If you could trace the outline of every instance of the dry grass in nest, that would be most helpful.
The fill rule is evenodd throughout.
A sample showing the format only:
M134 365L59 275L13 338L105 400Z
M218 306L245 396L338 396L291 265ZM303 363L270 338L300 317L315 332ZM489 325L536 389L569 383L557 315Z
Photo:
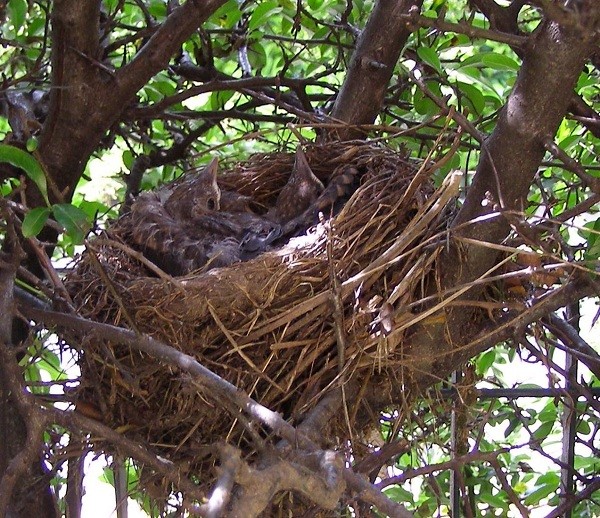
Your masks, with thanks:
M402 341L412 315L407 309L435 258L438 245L433 238L445 224L443 213L452 193L443 189L434 193L427 171L419 171L400 154L372 143L347 143L308 146L306 153L314 172L325 182L345 166L354 165L362 175L361 185L335 218L322 222L278 251L267 252L252 261L175 279L154 277L119 238L118 232L107 230L84 255L67 283L80 312L87 317L147 333L189 354L263 404L296 423L339 378L338 346L341 335L344 343L343 375L346 380L382 369L398 373L402 366ZM203 482L210 482L206 468L213 464L214 444L226 437L234 444L248 445L243 425L233 417L238 410L228 408L178 372L120 344L91 342L83 343L82 370L90 385L82 388L82 397L93 400L107 423L132 437L158 446L166 457L188 464L191 473L202 473ZM293 154L280 153L256 156L221 175L221 185L253 197L256 202L269 207L284 184L293 164Z

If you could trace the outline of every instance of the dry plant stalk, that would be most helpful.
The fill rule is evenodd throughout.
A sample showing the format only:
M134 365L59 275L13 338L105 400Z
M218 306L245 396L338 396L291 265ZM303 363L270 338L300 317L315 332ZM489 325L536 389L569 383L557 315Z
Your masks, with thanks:
M361 142L348 142L307 147L306 154L314 172L325 183L342 168L351 165L361 172L361 185L336 216L324 220L280 249L264 253L256 259L200 274L173 279L155 276L122 242L118 233L110 229L83 256L66 284L82 316L104 322L138 329L182 350L259 401L296 423L341 379L361 379L383 370L401 380L407 373L401 345L414 315L405 308L419 297L439 247L443 246L444 214L454 193L452 184L434 192L427 173L416 175L417 169L400 154L382 146ZM106 422L135 439L147 441L161 449L171 460L188 464L190 472L207 474L214 461L214 443L226 438L250 455L249 436L233 409L223 408L213 395L145 356L118 344L83 342L81 362L84 378L94 382L81 390L81 398L92 401L100 409ZM219 181L225 188L239 191L265 207L271 205L290 173L294 155L287 153L255 156L225 173ZM336 320L343 323L345 336L343 365L339 365L331 292L333 271L339 283L336 296L344 313ZM348 423L339 423L324 433L324 447L334 446L341 434L360 434L361 430L348 430ZM356 416L356 406L348 415ZM411 196L404 196L410 185ZM203 475L207 487L211 480Z

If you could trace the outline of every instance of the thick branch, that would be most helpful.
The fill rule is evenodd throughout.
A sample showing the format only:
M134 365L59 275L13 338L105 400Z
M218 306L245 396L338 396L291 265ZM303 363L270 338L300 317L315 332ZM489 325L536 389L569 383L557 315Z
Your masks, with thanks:
M4 202L0 207L0 214L8 225L3 249L10 254L1 253L0 259L0 448L0 516L17 515L16 505L23 516L36 516L52 518L56 516L53 499L48 487L41 490L31 482L44 475L39 461L42 441L42 433L45 423L33 410L27 399L23 390L23 378L17 362L16 350L11 344L14 307L13 295L15 275L22 256L22 250L18 247L14 229L11 223L12 216Z
M99 137L89 141L82 137L90 135L93 130L97 133L106 131L107 127L98 128L100 111L91 109L97 93L96 85L101 83L106 72L94 65L94 61L99 58L99 31L100 1L74 2L67 0L58 0L53 3L52 24L52 78L49 113L40 138L39 154L50 175L55 181L60 191L73 188L78 179L88 157L97 145ZM38 191L31 189L28 198L28 206L41 205L43 201Z
M493 213L498 208L519 210L523 205L531 184L545 152L544 141L553 137L568 108L571 93L586 60L593 51L594 39L585 31L575 31L559 26L554 22L546 22L528 46L515 86L500 114L495 130L483 147L479 164L465 203L454 224L456 226ZM499 242L508 234L509 224L504 218L493 218L484 224L471 225L461 229L459 233L484 242ZM492 264L497 253L489 248L471 246L467 248L468 269L463 277L469 280L476 278ZM595 20L589 20L592 27L600 17L600 6L595 11ZM491 195L491 203L485 202Z
M205 0L201 2L189 0L183 5L175 9L153 35L130 63L120 69L117 74L119 86L119 96L125 99L132 99L136 93L154 74L166 68L171 57L177 52L188 37L217 9L224 4L226 0Z
M31 476L32 467L39 461L43 432L47 423L42 414L36 411L36 406L27 394L23 391L21 371L17 363L14 352L7 343L0 343L0 359L2 367L1 375L4 387L10 390L12 403L17 407L26 424L26 436L20 450L13 457L1 473L0 484L1 489L0 496L0 515L5 516L11 515L11 504L21 505L19 501L22 494L22 486ZM53 509L48 509L49 514Z
M508 312L500 322L492 322L475 326L467 321L464 325L471 335L462 337L463 342L450 344L444 343L447 324L443 320L430 322L422 332L415 332L409 345L412 350L416 351L414 380L421 390L447 376L460 365L477 354L505 340L512 338L517 330L521 329L571 302L594 294L595 290L586 273L575 277L565 285L546 294L525 310ZM469 316L468 308L460 307L457 312ZM430 373L436 373L438 377L433 377Z
M414 10L420 10L423 0L379 0L376 5L358 41L343 85L337 99L332 113L333 117L350 126L373 123L381 109L386 90L401 52L411 32L405 16ZM363 133L355 128L349 127L336 131L341 140L361 137Z
M60 190L69 198L86 164L87 159L98 146L100 140L134 98L137 92L153 76L168 65L170 58L178 51L182 44L202 23L213 12L223 4L225 0L208 0L204 2L189 1L174 10L154 33L131 62L112 74L97 62L99 39L98 25L99 15L99 2L88 2L76 3L63 0L55 2L53 18L53 74L50 112L40 138L39 154L44 164ZM30 197L29 206L42 204L39 195Z
M291 458L284 460L274 457L263 463L260 469L255 469L243 463L240 465L236 479L241 488L240 494L232 501L231 508L227 514L233 518L260 516L276 494L281 491L292 490L297 492L326 509L334 509L345 487L344 481L339 475L343 467L343 462L340 457L332 452L319 452L321 453L304 455L292 454Z
M485 243L501 243L509 233L510 222L502 216L503 209L519 211L526 203L526 198L545 151L543 142L553 137L568 108L572 90L586 60L594 50L594 32L600 20L600 5L595 4L590 10L585 26L575 25L561 26L555 21L545 22L526 47L523 63L514 88L501 112L494 132L482 147L480 163L464 204L453 225L457 234L470 239L459 252L455 250L448 258L443 280L443 288L466 285L482 276L495 264L498 252L496 248ZM449 355L452 351L460 351L450 363L456 365L482 349L472 346L471 337L479 325L474 311L450 308L446 315L446 321L435 329L431 326L423 333L416 332L413 346L418 350L431 351L432 357ZM434 372L430 361L423 367L425 372ZM471 290L470 297L475 295Z
M147 466L160 475L178 485L179 489L186 491L193 498L202 499L204 495L196 485L183 476L178 466L171 461L155 454L146 447L141 445L137 442L127 438L122 434L103 424L98 421L86 417L77 412L67 412L51 408L44 410L48 419L59 424L72 431L76 430L93 434L104 439L112 444L119 452L128 456Z
M572 326L567 321L560 318L555 314L551 313L548 317L548 328L572 351L578 353L577 357L582 363L586 365L593 374L600 379L600 354L580 336L576 329Z

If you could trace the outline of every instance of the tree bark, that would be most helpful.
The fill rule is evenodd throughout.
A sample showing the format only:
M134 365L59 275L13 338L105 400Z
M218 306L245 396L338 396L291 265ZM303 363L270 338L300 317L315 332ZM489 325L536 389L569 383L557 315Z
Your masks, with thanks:
M35 433L30 427L22 408L15 401L15 388L10 382L9 363L17 364L14 348L11 344L14 306L13 296L15 276L22 253L15 245L15 237L9 226L7 241L4 252L0 256L0 358L8 359L0 363L0 516L55 518L57 514L53 496L48 481L48 477L39 461L42 437L40 432L39 441L40 447L35 451L25 452L32 445L28 444L28 433ZM16 477L21 480L12 487L7 487L6 481ZM8 221L8 214L2 209L2 216ZM32 462L28 462L31 457L36 459Z
M189 1L173 11L129 64L113 72L101 63L100 28L100 1L79 2L70 0L56 0L52 6L52 77L49 112L39 139L38 157L48 176L50 187L48 194L52 203L69 201L92 153L99 148L102 139L126 107L134 101L136 93L157 73L168 65L170 58L180 49L181 45L225 0ZM0 457L0 477L4 474L11 459L24 449L27 427L19 408L8 396L4 373L0 371ZM35 462L20 480L18 494L12 499L22 507L21 516L55 516L54 500L41 463ZM8 278L2 280L2 294L11 298L2 302L1 347L9 347L12 325L3 321L12 315L12 285L4 287ZM42 194L31 181L26 188L26 204L31 208L45 204ZM28 250L27 267L42 278L42 272L33 252ZM54 243L58 234L47 226L39 236L40 241ZM16 341L24 340L26 332L23 328ZM20 516L15 510L13 516ZM6 277L4 269L1 274Z
M140 50L130 63L113 72L101 63L99 32L100 2L74 2L70 0L61 0L54 3L52 18L52 83L49 114L40 136L39 155L49 175L66 201L70 199L90 156L99 147L101 140L112 126L117 123L120 115L135 99L136 93L157 73L167 67L170 59L181 47L182 43L226 0L189 1L174 10ZM43 204L43 200L37 190L29 189L28 194L28 205L32 207ZM58 192L50 193L50 201L58 201Z
M500 113L498 122L492 134L484 143L475 176L463 206L452 225L455 236L477 241L483 244L462 243L447 255L444 268L442 289L464 285L477 279L497 262L498 250L484 244L501 244L511 229L510 211L521 211L526 205L526 198L545 152L544 140L553 138L568 108L573 91L586 60L592 56L597 40L596 33L600 20L600 5L592 0L588 0L580 14L570 11L570 21L562 24L553 20L545 20L531 37L525 48L523 63L513 90ZM419 372L449 372L479 352L478 346L464 347L484 324L471 309L454 306L446 310L446 320L416 332L410 348L426 353L418 367ZM464 295L472 300L480 291L472 289ZM423 381L430 379L428 375L423 375Z
M365 133L353 125L372 124L381 110L387 88L402 50L412 32L403 16L414 10L420 10L423 0L379 0L376 5L358 41L349 66L347 74L332 111L332 117L348 125L335 131L338 139L345 140L364 137Z

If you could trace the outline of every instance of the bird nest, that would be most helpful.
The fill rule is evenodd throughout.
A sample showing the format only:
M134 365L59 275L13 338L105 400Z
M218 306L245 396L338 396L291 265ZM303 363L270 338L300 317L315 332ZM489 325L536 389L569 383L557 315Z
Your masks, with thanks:
M440 245L439 234L446 227L451 196L442 188L434 191L426 165L418 167L396 151L376 144L350 142L307 146L305 154L315 175L326 184L341 168L352 166L359 171L360 185L334 217L323 217L309 230L278 249L268 251L251 260L175 279L150 268L147 260L123 241L117 224L93 239L66 283L79 312L87 318L144 332L196 358L200 363L296 425L337 384L385 372L386 377L407 380L402 345L410 326ZM103 421L131 438L148 442L161 450L161 455L188 467L190 473L202 473L202 484L210 482L209 468L215 462L215 444L225 438L248 452L251 444L237 412L177 370L125 345L80 338L82 378L88 383L80 388L80 399L96 408ZM293 153L257 155L219 175L220 186L251 196L258 205L270 207L287 180L294 160ZM324 446L332 446L343 437L361 430L351 430L346 423L323 433ZM348 401L350 421L355 421L361 403Z

